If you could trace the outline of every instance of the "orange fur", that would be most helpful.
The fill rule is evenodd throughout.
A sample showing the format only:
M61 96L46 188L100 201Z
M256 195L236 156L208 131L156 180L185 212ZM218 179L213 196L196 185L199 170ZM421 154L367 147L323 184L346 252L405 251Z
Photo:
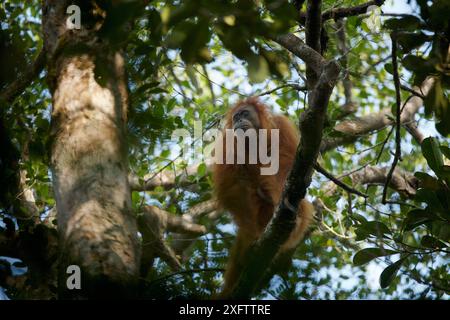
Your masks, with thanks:
M268 130L268 146L270 150L270 129L279 129L279 169L276 175L261 175L259 170L262 164L215 164L213 171L213 177L216 195L220 206L231 213L238 228L235 245L231 253L224 277L225 281L222 297L226 297L238 279L242 261L245 256L247 250L252 243L259 238L273 215L274 209L280 200L285 180L292 166L299 141L299 134L289 119L285 116L272 114L265 105L259 102L257 98L250 98L240 102L229 111L226 117L225 129L232 129L232 116L241 108L247 105L252 105L258 113L261 127ZM313 217L313 206L307 201L303 199L299 206L297 225L286 243L281 247L281 251L293 248L300 242ZM223 143L225 151L225 140Z

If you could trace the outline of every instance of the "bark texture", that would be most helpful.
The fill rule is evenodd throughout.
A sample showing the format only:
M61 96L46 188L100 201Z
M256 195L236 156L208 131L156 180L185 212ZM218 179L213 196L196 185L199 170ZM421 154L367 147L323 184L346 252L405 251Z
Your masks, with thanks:
M112 46L100 33L102 20L105 13L94 10L84 3L80 3L83 24L81 30L67 30L65 9L73 2L47 0L43 8L43 20L45 47L48 57L48 79L53 98L52 125L51 169L58 214L57 218L61 249L59 288L62 295L103 298L107 296L130 296L137 281L140 255L136 219L131 210L131 198L128 173L127 147L125 137L126 114L128 103L124 61L119 49ZM66 290L66 267L74 264L81 267L82 293Z

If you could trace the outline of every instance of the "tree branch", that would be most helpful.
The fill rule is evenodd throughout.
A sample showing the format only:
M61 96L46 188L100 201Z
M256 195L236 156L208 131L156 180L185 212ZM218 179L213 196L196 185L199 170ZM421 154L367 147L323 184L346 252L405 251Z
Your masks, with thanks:
M425 138L425 137L421 131L418 128L415 122L407 122L409 123L405 123L405 128L411 135L416 141L420 146L421 144Z
M298 91L305 91L307 90L305 86L301 86L296 84L288 83L276 87L273 89L266 91L263 92L259 94L256 95L258 96L262 96L271 94L280 89L287 88L285 87L291 88Z
M320 75L322 71L322 68L326 61L319 53L309 46L305 44L302 40L293 34L287 34L283 35L278 35L271 38L274 41L291 52L296 56L303 60L305 63L315 74Z
M407 91L416 96L420 97L421 99L425 99L425 97L422 93L415 91L415 90L404 85L400 85L401 89Z
M163 232L167 231L184 233L197 236L205 233L207 229L203 226L192 222L184 216L178 216L154 206L145 206L144 209L143 215L150 217L155 221L157 220L157 224Z
M14 181L10 182L11 193L5 192L6 196L10 193L11 197L8 202L12 205L5 205L11 208L11 212L17 219L22 220L21 223L34 224L40 222L40 215L38 206L36 205L36 201L33 189L27 184L28 177L28 173L26 169L23 165L23 163L29 160L29 143L31 139L31 134L26 126L24 126L26 133L20 156L20 159L14 159L20 163L17 167L18 174L14 174L13 177ZM6 149L11 148L10 144L11 140L2 127L1 127L0 132L5 134L3 138L6 145L2 146ZM1 158L3 160L10 160ZM4 182L8 184L8 181ZM12 164L10 163L6 165Z
M395 138L396 142L396 147L393 161L390 169L387 176L383 191L382 202L384 204L386 203L387 189L391 179L394 171L399 160L401 160L401 111L402 113L401 104L400 81L398 72L397 55L397 41L394 35L391 35L392 49L392 56L393 74L396 96L396 120L395 122L396 134Z
M401 194L409 198L413 197L416 193L418 186L418 182L417 178L413 175L404 171L399 168L395 168L389 183L389 186L393 189L397 191ZM356 172L350 175L352 180L355 185L363 185L367 184L374 185L384 185L390 168L388 167L384 167L380 168L371 166L368 166L359 172Z
M325 11L322 15L322 21L333 19L338 20L336 19L352 16L354 16L366 13L368 8L371 6L381 6L384 4L384 0L373 0L363 4L352 7L342 8L335 8ZM306 19L306 13L300 13L299 20L302 23L304 23Z
M337 146L355 142L360 137L368 134L374 131L382 129L389 125L392 125L392 121L389 117L392 113L390 108L385 108L379 112L350 120L346 120L341 122L335 126L335 130L344 134L344 137L333 138L329 138L323 141L321 148L321 152L325 152L335 148ZM415 114L423 104L423 101L420 97L414 96L406 103L401 114L400 123L404 124L413 120ZM432 77L427 77L421 85L421 87L414 90L422 92L426 96L434 84L436 79Z
M193 223L179 216L176 216L159 208L152 206L145 206L143 212L138 218L138 226L143 238L141 265L141 276L145 277L149 268L153 263L154 258L158 256L162 259L174 270L178 270L181 268L181 264L172 248L167 245L164 239L164 232L168 231L177 232L181 232L196 236L206 233L206 229L204 226Z
M323 175L329 179L336 185L340 187L346 191L350 193L352 193L362 197L366 198L369 196L353 188L342 182L342 181L335 177L324 168L318 163L317 162L314 166L315 170Z
M349 176L353 183L354 187L361 185L384 185L388 173L389 167L385 167L365 166L359 170L352 172L340 175L340 177ZM389 187L403 195L411 199L416 193L417 189L419 186L419 182L414 175L399 168L395 168L390 182ZM322 188L325 190L324 194L328 196L335 194L337 186L334 182L329 182Z
M213 199L201 203L194 206L188 210L186 212L182 217L193 223L198 223L200 219L207 215L206 220L204 223L205 228L209 230L220 216L221 212L217 211L217 201ZM172 236L173 240L171 245L174 250L178 255L182 255L183 259L186 257L185 251L197 240L197 237L190 236L184 233L174 233Z
M194 165L186 168L179 176L176 182L177 174L172 170L162 170L156 173L146 175L142 179L137 176L138 175L132 174L129 175L129 181L130 187L132 191L149 191L154 189L157 187L162 187L165 189L169 189L173 188L176 184L182 186L190 185L194 183L188 180L188 176L196 174L198 165Z
M310 233L314 233L315 231L322 234L322 236L330 237L336 241L340 243L345 247L351 249L355 252L361 250L360 246L352 241L349 237L340 235L335 232L331 228L331 230L323 224L323 210L329 210L325 205L323 201L317 198L313 201L313 205L316 211L315 218L316 221L322 223L317 223L317 229L312 229Z
M166 216L159 211L155 211L145 206L143 213L138 216L138 227L139 231L142 235L142 246L140 272L141 277L146 277L149 269L153 264L154 259L159 256L164 261L174 270L178 270L181 269L181 264L172 249L164 242L163 233L167 226L167 222L164 218Z
M216 97L214 91L213 84L211 81L207 70L205 64L201 64L202 70L204 74L208 84L209 92L210 90L211 100L212 106L216 107Z
M358 15L366 13L368 8L371 6L381 6L384 4L384 0L376 0L372 1L369 1L366 3L352 7L342 8L336 8L325 11L322 16L322 20L325 21L331 19L337 19L352 16Z
M45 66L46 60L46 54L43 49L39 54L36 59L30 67L21 75L7 87L1 91L0 96L0 102L3 101L6 103L12 103L23 91L39 74Z
M306 28L305 32L306 40L306 44L316 51L320 53L320 47L321 49L320 40L320 35L322 27L321 9L322 1L320 0L308 0L307 4L306 21Z
M307 11L305 29L306 44L314 50L320 54L321 52L321 47L320 38L322 26L321 14L321 10L322 0L308 0L307 5ZM307 85L310 90L314 87L317 82L319 76L307 63L306 67Z
M199 203L187 210L183 216L184 217L191 221L197 221L206 214L211 212L217 209L217 200L215 199L212 199Z

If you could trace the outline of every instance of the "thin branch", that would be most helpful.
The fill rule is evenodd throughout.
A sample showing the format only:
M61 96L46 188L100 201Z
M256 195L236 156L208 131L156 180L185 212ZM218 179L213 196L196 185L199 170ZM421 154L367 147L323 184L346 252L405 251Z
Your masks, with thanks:
M386 137L383 141L383 143L380 149L376 158L375 163L378 164L384 151L384 149L392 134L394 130L394 127L392 127L389 131Z
M386 13L384 12L380 15L384 16L393 17L410 17L420 19L418 16L410 14L396 13Z
M388 133L386 137L383 141L382 146L379 151L378 155L377 155L375 163L378 164L384 151L384 149L391 136L394 131L396 127L394 126L392 126ZM405 101L405 102L401 110L402 113L403 111L406 106L408 102L413 96L409 96ZM407 121L406 123L408 123Z
M425 99L425 97L422 93L418 92L415 90L411 88L404 85L400 85L400 88L403 90L407 91L416 96L422 98L420 99Z
M229 92L235 93L236 94L242 97L247 97L247 95L239 91L234 89L228 88L226 86L216 82L210 79L208 75L201 72L194 66L191 67L199 74L203 77L207 79L210 83L215 85ZM181 67L185 68L187 67L183 64L180 64Z
M317 198L313 201L313 205L316 211L315 219L318 223L317 224L317 231L313 230L309 233L319 232L323 236L330 237L340 243L345 247L353 250L354 251L358 251L361 249L360 246L355 243L347 236L341 237L341 235L337 236L338 232L331 232L327 229L319 222L323 220L323 212L324 210L328 211L333 214L336 214L332 210L327 207L322 200Z
M386 203L387 189L390 182L396 166L399 160L401 160L401 104L400 80L399 78L397 58L397 41L395 35L391 35L392 49L392 56L393 74L396 96L396 138L396 147L393 161L389 173L388 173L383 191L382 202L384 204Z
M323 175L334 183L338 186L350 193L366 198L369 196L353 188L342 182L342 181L335 177L324 168L318 163L317 162L314 166L315 170Z
M385 57L380 59L375 62L371 63L369 68L367 68L364 72L357 74L359 73L351 73L352 75L361 79L364 79L368 77L370 73L375 72L377 71L376 67L381 64L387 61L391 58L389 54L388 56Z
M168 69L170 74L174 80L178 87L179 92L178 90L177 92L183 97L183 103L185 107L189 105L189 101L192 101L192 99L188 97L180 80L179 79L175 73L175 72L172 66L168 66ZM164 77L169 84L170 82L166 76L164 74ZM176 91L174 87L172 88Z
M164 281L170 278L175 276L188 274L204 272L222 272L226 271L222 268L206 268L202 269L194 269L184 270L176 272L170 274L156 279L151 281L148 281L150 285L159 282ZM146 281L148 280L142 279Z
M307 90L305 86L301 86L296 84L287 83L276 87L273 89L257 94L257 96L262 96L271 94L280 89L285 88L291 88L298 91L305 91Z
M322 220L321 221L321 227L325 228L324 229L338 238L346 239L348 240L353 238L354 237L348 236L346 236L342 234L340 234L330 227Z
M212 104L215 108L216 99L215 95L212 81L211 81L207 70L205 64L201 64L202 70L207 81L209 90L211 95Z

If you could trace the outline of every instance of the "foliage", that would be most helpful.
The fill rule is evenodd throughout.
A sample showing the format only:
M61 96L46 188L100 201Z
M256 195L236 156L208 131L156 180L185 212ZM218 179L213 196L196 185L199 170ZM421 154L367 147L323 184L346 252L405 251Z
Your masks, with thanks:
M401 47L399 54L401 83L409 87L419 84L430 74L439 79L415 117L428 137L420 146L402 127L402 160L399 165L405 171L415 173L420 186L412 200L389 188L387 204L381 204L383 185L352 186L369 195L366 199L339 189L331 195L327 193L327 180L317 173L309 190L309 199L321 199L325 208L313 232L295 253L292 266L277 275L259 294L258 298L302 299L355 299L418 298L447 299L450 288L449 266L450 224L450 129L448 51L450 7L447 0L409 2L410 13L399 17L376 16L384 22L381 31L368 28L368 14L345 19L348 53L338 49L335 23L331 19L324 24L329 37L325 57L347 62L342 75L349 75L353 86L353 102L357 107L356 113L348 116L349 120L392 107L395 99L389 43L389 34L394 32ZM171 135L175 129L186 129L193 134L194 121L203 121L203 130L219 127L219 121L230 105L245 96L260 94L279 86L284 87L260 98L277 112L288 114L296 123L304 110L306 95L288 85L303 84L305 65L285 50L267 40L270 35L299 30L295 7L290 1L210 0L172 0L168 1L151 1L136 21L127 43L126 52L131 104L128 117L128 135L130 170L142 178L166 170L181 174L193 161L184 158ZM44 219L55 203L49 170L48 147L50 128L51 101L43 73L10 105L2 105L1 118L13 143L22 156L19 166L27 170L27 184L33 188L37 205ZM182 269L193 272L175 273L158 258L145 281L146 296L167 299L184 297L207 298L221 287L222 271L235 234L229 215L222 214L188 250ZM7 1L0 4L0 69L0 90L4 89L36 56L42 47L39 1ZM395 149L395 140L388 126L360 137L355 143L338 147L322 155L320 161L324 168L338 176L372 165L391 166L393 157L390 151ZM145 204L155 205L175 215L181 215L187 209L212 197L212 182L204 164L188 179L195 188L184 188L178 180L172 189L157 188L147 192L133 192L133 207L138 213ZM324 138L340 136L333 128L341 119L344 102L344 86L340 83L333 94ZM23 231L27 226L12 219L8 206L3 203L0 214L0 246L11 225ZM324 1L324 10L337 6L351 6L365 1L330 1ZM5 261L0 256L0 286L5 286L2 269ZM411 93L403 90L401 97L403 103ZM351 178L342 176L343 182L353 185ZM169 233L166 240L171 243L173 235ZM208 223L206 216L200 223ZM14 298L14 290L7 293Z

